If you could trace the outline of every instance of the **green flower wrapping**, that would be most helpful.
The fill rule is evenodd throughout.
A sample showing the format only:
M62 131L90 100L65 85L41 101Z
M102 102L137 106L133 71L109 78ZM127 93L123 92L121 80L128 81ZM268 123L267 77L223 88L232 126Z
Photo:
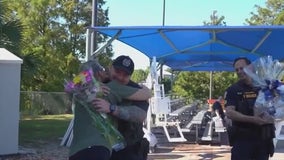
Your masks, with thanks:
M121 150L122 149L126 147L125 141L123 137L119 131L114 127L111 120L108 116L97 112L91 109L87 103L83 101L78 99L75 96L76 101L78 101L86 110L89 114L93 121L92 120L92 125L97 128L104 137L109 143L115 151Z

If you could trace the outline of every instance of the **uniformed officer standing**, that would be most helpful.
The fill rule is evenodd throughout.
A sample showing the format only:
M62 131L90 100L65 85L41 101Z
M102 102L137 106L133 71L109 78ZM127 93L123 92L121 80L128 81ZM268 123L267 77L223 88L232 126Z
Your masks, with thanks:
M233 66L238 76L239 81L228 88L225 95L226 105L225 103L227 117L232 120L232 126L228 130L229 140L232 147L231 152L231 160L268 160L270 155L271 157L274 152L273 140L274 136L274 119L270 116L262 117L254 116L254 105L259 89L252 86L252 80L247 76L243 70L243 68L251 63L247 58L242 57L235 60Z

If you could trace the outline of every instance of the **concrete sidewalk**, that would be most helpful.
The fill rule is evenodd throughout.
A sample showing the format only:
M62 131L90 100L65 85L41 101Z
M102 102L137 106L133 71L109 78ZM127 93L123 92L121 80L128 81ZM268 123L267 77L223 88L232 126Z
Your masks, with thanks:
M284 148L276 148L275 152L272 158L269 159L271 160L284 160Z
M207 143L202 143L195 139L195 134L189 134L185 135L188 140L187 142L173 143L168 142L168 141L162 132L160 134L156 134L158 141L158 146L155 152L148 155L148 160L170 160L174 159L181 160L230 160L231 153L231 148L228 144L227 132L221 133L220 137L220 141L215 141L216 137L213 135L214 142L212 141ZM277 144L274 155L268 160L284 160L284 141L279 140Z
M214 159L219 160L226 160L230 159L230 147L228 146L221 146L201 145L196 144L176 143L173 143L169 144L163 144L158 146L156 152L154 153L149 154L148 159L149 160L168 160L172 159L183 160L203 160L201 159L208 160Z
M174 159L181 160L230 160L230 151L231 147L226 145L215 146L209 145L203 145L184 143L163 143L165 144L160 144L155 152L156 153L150 153L148 157L148 160L170 160ZM276 149L274 156L268 160L284 160L284 148L280 148L282 149Z

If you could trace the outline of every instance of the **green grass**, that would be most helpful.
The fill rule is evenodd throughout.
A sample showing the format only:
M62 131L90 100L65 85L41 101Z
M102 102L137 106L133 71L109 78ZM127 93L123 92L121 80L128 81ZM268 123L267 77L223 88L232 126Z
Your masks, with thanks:
M26 144L36 145L42 143L46 143L52 141L59 141L59 138L63 136L68 126L71 119L72 119L73 115L65 114L61 115L53 115L31 116L25 116L21 117L20 123L19 126L19 144L22 145L28 145Z

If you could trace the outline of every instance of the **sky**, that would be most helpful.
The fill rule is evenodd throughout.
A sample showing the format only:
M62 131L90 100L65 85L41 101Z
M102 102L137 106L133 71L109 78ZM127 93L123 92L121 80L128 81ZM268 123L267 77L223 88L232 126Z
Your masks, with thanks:
M225 16L224 20L228 26L240 26L245 25L245 19L251 17L250 13L252 12L256 13L255 4L264 7L267 0L107 0L105 5L109 10L109 18L110 26L163 26L163 5L165 1L165 11L164 26L202 26L204 21L209 22L210 20L210 16L215 9L217 12L217 16ZM149 65L149 58L142 53L118 41L112 42L114 53L113 59L121 55L127 55L131 57L135 64L135 69L146 69Z

